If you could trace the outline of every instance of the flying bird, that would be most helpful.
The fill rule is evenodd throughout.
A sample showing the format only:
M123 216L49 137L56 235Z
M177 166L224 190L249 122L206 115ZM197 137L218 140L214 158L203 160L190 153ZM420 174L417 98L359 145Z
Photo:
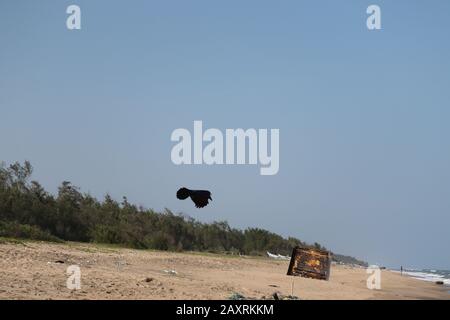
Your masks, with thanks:
M206 190L190 190L186 188L183 187L178 190L176 195L178 199L183 200L189 197L191 198L197 208L202 208L206 206L209 202L209 200L212 200L211 196L211 192Z

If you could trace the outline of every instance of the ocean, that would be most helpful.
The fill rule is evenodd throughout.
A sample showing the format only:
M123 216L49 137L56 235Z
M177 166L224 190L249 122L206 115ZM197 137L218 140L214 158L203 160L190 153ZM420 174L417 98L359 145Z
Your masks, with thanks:
M445 285L450 286L450 270L444 270L424 269L420 270L412 269L404 269L403 273L416 279L432 282L441 281L443 281ZM400 270L395 270L398 271Z

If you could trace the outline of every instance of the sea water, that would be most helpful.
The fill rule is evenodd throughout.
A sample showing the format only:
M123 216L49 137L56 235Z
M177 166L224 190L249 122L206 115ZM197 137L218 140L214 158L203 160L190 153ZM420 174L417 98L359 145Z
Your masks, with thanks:
M445 285L450 286L450 270L446 270L424 269L420 270L412 269L404 269L403 274L405 274L419 280L427 281L432 282L443 281ZM400 270L395 270L398 271Z

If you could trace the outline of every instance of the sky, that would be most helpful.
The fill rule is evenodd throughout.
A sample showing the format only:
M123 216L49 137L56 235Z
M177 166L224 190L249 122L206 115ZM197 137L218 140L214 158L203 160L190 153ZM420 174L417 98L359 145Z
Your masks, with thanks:
M318 242L335 252L356 256L369 262L392 267L403 267L450 269L450 41L450 2L446 0L420 1L334 1L235 1L180 0L162 1L49 1L0 0L0 160L6 163L28 160L35 166L33 177L54 193L64 179L101 199L107 192L119 201L124 195L132 202L157 210L168 208L206 222L226 219L234 228L259 227L287 236L291 235L309 242ZM201 120L205 129L263 128L280 130L280 167L277 175L261 176L256 165L173 165L170 155L174 143L169 139L173 130L183 128L193 131L193 120ZM198 211L190 201L178 201L174 195L180 186L211 190L214 201L207 207ZM370 31L366 27L367 7L372 4L380 5L382 29ZM71 3L81 7L81 30L68 30L66 9Z

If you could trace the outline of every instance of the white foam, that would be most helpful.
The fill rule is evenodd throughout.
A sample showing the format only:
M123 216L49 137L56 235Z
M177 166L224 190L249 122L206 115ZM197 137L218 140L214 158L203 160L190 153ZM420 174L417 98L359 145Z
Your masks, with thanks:
M405 271L403 273L412 277L416 279L430 282L443 281L445 285L450 285L450 279L444 279L446 278L442 275L425 272Z

